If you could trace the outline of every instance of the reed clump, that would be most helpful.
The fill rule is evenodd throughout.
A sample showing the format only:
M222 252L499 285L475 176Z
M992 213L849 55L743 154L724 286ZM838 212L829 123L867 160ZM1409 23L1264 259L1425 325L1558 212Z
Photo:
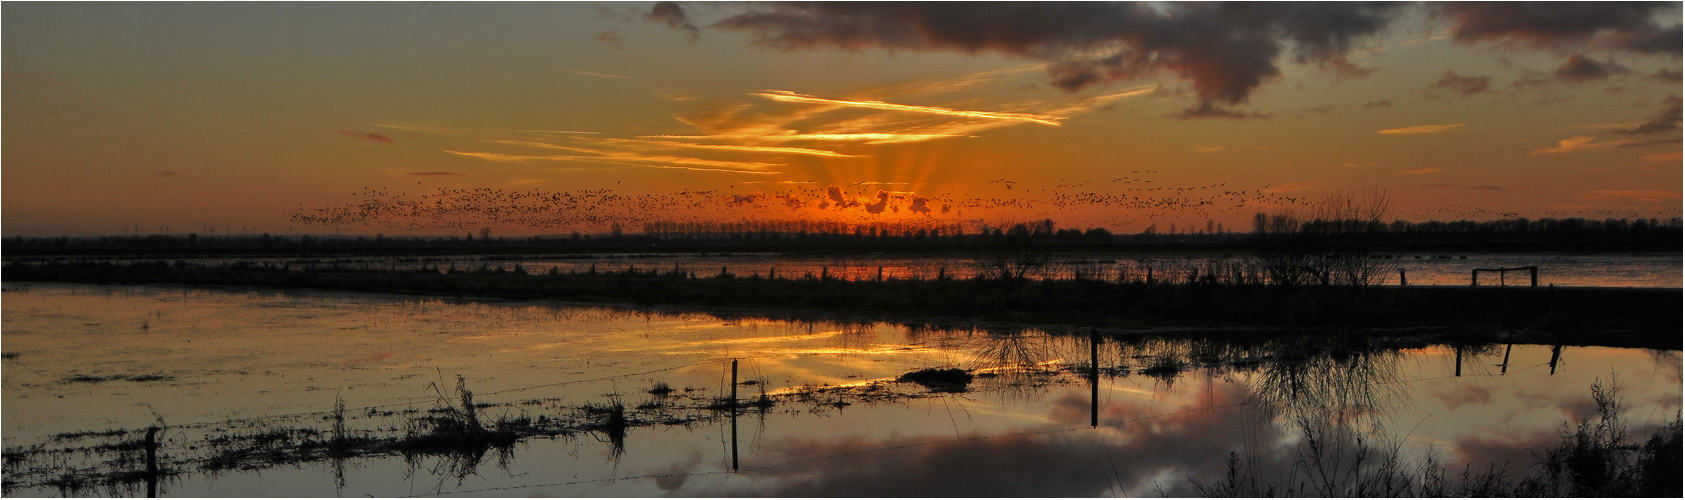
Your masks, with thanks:
M446 392L435 383L429 385L436 395L435 407L425 416L410 420L404 437L395 444L396 448L407 453L483 449L493 447L506 447L515 443L518 439L517 430L530 424L529 420L518 418L500 417L489 427L482 423L481 406L475 403L473 392L467 389L465 378L459 375L453 392Z
M1517 478L1504 464L1468 465L1458 474L1430 455L1414 461L1403 456L1403 441L1378 443L1357 429L1304 415L1294 420L1302 437L1283 473L1255 470L1245 465L1254 461L1231 452L1226 477L1210 482L1192 480L1194 491L1206 497L1345 497L1368 498L1395 497L1677 497L1681 496L1681 419L1677 417L1640 442L1627 435L1617 388L1611 377L1611 382L1595 381L1591 388L1598 415L1574 422L1566 422L1559 442L1538 453L1534 464Z
M903 374L896 379L897 382L906 382L919 384L934 392L965 392L968 384L973 380L973 375L965 370L958 368L925 368Z

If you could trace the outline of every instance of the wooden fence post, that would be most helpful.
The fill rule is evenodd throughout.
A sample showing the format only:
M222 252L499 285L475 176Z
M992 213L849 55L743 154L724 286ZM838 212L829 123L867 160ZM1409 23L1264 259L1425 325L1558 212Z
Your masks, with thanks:
M731 394L730 407L732 427L732 467L733 471L739 470L738 445L737 412L737 386L738 360L733 359L732 364L731 385L732 383Z
M155 498L157 494L157 480L159 473L156 454L158 446L156 439L156 435L160 429L157 427L149 427L145 436L145 441L146 463L147 469L146 478L148 489L148 498Z

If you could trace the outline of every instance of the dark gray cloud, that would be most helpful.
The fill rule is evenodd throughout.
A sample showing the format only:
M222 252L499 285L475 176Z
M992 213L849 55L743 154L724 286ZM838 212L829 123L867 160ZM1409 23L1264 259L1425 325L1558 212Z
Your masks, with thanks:
M1489 91L1491 76L1463 76L1447 69L1442 78L1429 86L1430 90L1444 89L1452 91L1463 97L1467 97Z
M1047 61L1053 83L1068 92L1111 81L1127 80L1157 72L1169 72L1189 80L1201 102L1234 106L1246 102L1253 90L1281 74L1275 59L1286 53L1296 63L1317 65L1347 75L1367 73L1345 59L1354 44L1386 28L1398 3L1172 3L1168 4L1003 2L999 3L888 3L766 3L720 21L714 27L748 33L755 44L786 51L825 49L857 50L873 49L928 51L989 52Z
M1585 56L1580 53L1574 53L1552 73L1526 71L1513 85L1518 89L1540 86L1552 83L1570 83L1574 84L1597 81L1602 81L1614 76L1632 73L1630 69L1623 66L1611 59L1600 62Z
M826 186L826 200L822 202L820 208L823 209L833 205L839 210L861 205L859 203L848 198L839 186L833 185Z
M928 215L932 212L928 205L929 200L924 197L914 197L909 207L909 210L915 213L920 213Z
M1643 135L1676 131L1680 130L1682 115L1682 101L1679 96L1669 96L1664 102L1666 106L1663 110L1652 116L1633 129L1622 131L1624 134Z
M685 31L693 42L700 37L700 29L691 22L681 6L675 2L669 1L663 1L655 3L650 12L644 15L646 20L654 22L662 22L673 28Z
M1406 4L1353 2L1299 3L920 2L904 3L852 2L784 2L754 4L709 26L747 34L753 44L784 51L825 50L949 51L974 54L992 53L1047 62L1051 84L1068 91L1167 72L1187 80L1200 103L1175 116L1187 118L1232 118L1252 116L1225 108L1247 103L1254 90L1281 76L1280 59L1313 66L1344 76L1363 76L1375 69L1356 66L1347 58L1356 46L1387 29ZM1610 49L1639 53L1680 54L1681 26L1656 21L1662 11L1678 8L1676 3L1506 2L1429 4L1426 8L1450 24L1456 41L1467 44L1488 43L1556 50ZM695 34L697 29L677 3L660 2L646 17ZM1568 77L1595 78L1597 62L1582 58L1565 65ZM1472 83L1457 90L1466 96L1486 90Z
M888 205L890 200L890 194L880 190L877 194L877 201L872 203L868 203L864 205L864 209L869 213L874 214L879 214L883 212Z
M1643 53L1664 53L1679 56L1681 52L1681 24L1675 21L1671 26L1656 22L1656 13L1679 7L1676 2L1450 2L1433 5L1437 13L1451 22L1453 39L1466 44L1486 43L1515 44L1535 48L1567 49L1604 48Z
M1556 70L1555 74L1559 79L1577 83L1582 82L1603 80L1615 75L1630 73L1629 69L1610 60L1601 63L1586 57L1579 53L1575 53Z

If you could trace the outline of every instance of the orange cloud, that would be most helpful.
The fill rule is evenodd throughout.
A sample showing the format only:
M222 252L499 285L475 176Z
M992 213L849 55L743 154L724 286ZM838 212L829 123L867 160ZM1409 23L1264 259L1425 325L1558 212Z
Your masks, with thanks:
M1380 130L1376 133L1383 135L1408 135L1431 134L1446 132L1464 127L1466 124L1459 123L1455 124L1433 125L1416 125L1397 128Z
M1421 167L1417 168L1413 168L1400 171L1404 174L1425 174L1443 172L1443 169L1435 167Z
M1594 137L1584 136L1579 136L1566 139L1560 140L1557 147L1541 149L1533 151L1532 154L1558 154L1587 149L1596 149L1620 146L1633 143L1633 141L1627 140L1623 140L1600 142L1595 142Z

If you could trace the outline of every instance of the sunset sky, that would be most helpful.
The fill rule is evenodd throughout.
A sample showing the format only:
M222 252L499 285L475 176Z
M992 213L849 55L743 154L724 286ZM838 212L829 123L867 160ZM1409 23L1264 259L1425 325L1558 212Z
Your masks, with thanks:
M1052 218L1063 227L1105 226L1117 232L1216 223L1245 231L1254 212L1301 204L1336 191L1382 187L1392 196L1392 218L1416 221L1520 217L1680 217L1681 208L1681 9L1679 3L1323 4L1194 4L284 3L53 3L6 3L3 8L3 233L8 236L182 233L455 234L490 226L500 234L551 234L657 221L802 220L971 224Z

